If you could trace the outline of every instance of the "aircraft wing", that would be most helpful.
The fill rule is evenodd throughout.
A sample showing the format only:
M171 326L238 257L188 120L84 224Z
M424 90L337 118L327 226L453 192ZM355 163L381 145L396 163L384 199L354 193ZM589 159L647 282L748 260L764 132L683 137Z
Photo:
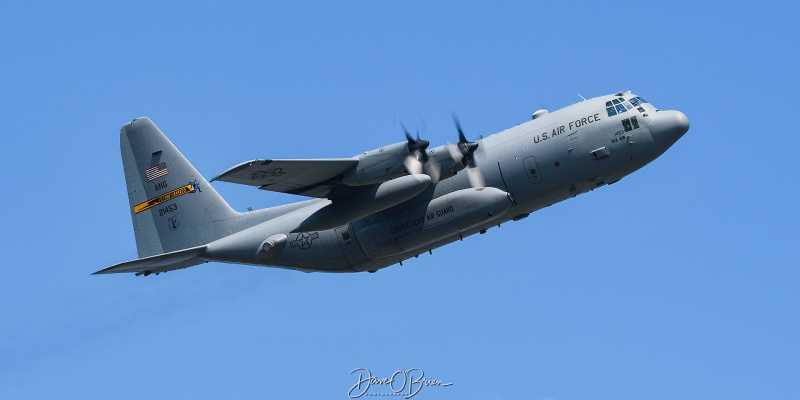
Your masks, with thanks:
M358 159L301 159L279 160L252 160L235 166L210 180L216 180L253 186L263 190L301 195L322 198L330 198L332 193L343 186L337 178L346 171L358 164Z

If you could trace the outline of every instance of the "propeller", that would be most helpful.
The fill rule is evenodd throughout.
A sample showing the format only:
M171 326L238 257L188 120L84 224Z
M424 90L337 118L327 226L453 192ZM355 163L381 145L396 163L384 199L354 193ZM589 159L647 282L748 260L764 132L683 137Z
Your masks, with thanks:
M408 146L409 154L406 158L403 163L410 174L419 174L423 172L423 165L428 159L426 151L431 142L420 138L419 133L419 129L417 129L416 135L416 139L411 135L403 123L399 122L404 132L408 142Z
M410 152L419 154L421 158L427 158L425 151L431 143L428 140L420 139L419 130L417 130L416 139L413 137L411 135L402 123L401 124L403 129L406 137L408 141L408 147Z
M467 174L470 184L474 188L485 187L485 179L476 164L473 155L479 146L478 142L471 142L466 138L457 115L453 114L452 116L458 132L459 138L458 144L454 145L448 145L448 150L451 156L454 160L459 161L466 167Z
M424 173L430 176L433 182L438 182L441 175L441 164L434 158L430 158L426 151L430 143L426 140L420 139L419 130L417 130L416 137L412 136L408 130L402 122L398 121L406 136L408 143L409 155L404 159L403 164L407 171L412 174L419 174ZM486 187L485 179L476 164L474 159L473 154L478 148L480 144L468 140L465 135L457 116L453 113L452 117L458 133L459 139L458 143L445 145L445 147L450 157L455 163L463 165L466 170L467 176L471 186L475 188Z
M416 159L421 163L423 172L432 178L432 182L437 183L441 174L441 166L437 160L428 156L427 149L429 142L424 140L420 141L419 130L419 124L423 125L421 131L426 131L426 125L424 120L420 116L418 125L417 134L415 142L416 142L420 151L418 154L421 156ZM411 140L410 135L406 132L406 137Z

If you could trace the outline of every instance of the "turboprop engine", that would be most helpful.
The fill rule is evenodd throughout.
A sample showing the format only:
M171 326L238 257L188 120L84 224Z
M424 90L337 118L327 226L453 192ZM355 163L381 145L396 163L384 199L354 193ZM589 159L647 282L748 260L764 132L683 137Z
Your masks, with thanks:
M478 149L478 143L467 140L457 118L453 116L459 135L459 143L441 146L427 151L430 142L420 138L418 132L415 138L403 127L407 141L393 144L366 152L356 157L359 161L357 165L342 176L342 183L349 186L362 186L385 182L407 174L424 174L430 176L433 183L452 176L467 167L472 179L474 164L472 160L472 154ZM473 187L484 186L479 182L473 182Z
M359 163L352 169L343 175L342 179L342 183L349 186L362 186L385 182L410 173L404 164L406 160L409 156L415 157L419 152L424 153L430 142L419 139L415 140L409 137L408 142L404 142L396 143L366 152L358 156Z

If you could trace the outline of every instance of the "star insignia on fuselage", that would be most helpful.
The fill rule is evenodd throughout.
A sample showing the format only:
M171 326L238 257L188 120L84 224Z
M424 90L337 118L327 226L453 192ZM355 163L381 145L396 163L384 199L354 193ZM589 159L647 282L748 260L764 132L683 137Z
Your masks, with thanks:
M310 233L304 232L298 234L295 240L291 241L290 244L291 247L299 247L303 250L307 250L312 246L312 242L320 236L317 232Z

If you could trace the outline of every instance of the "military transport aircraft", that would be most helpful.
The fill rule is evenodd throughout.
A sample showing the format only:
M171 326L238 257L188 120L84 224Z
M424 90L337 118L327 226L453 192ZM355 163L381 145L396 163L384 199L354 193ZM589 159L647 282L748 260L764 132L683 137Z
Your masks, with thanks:
M480 140L469 141L455 118L459 142L429 149L429 142L406 133L406 141L371 150L351 158L313 159L256 159L235 166L211 179L314 198L297 203L243 213L235 212L149 119L137 118L121 128L121 152L139 258L106 268L94 274L130 272L145 276L211 262L226 262L293 269L308 272L373 272L476 233L482 233L504 222L521 220L537 210L615 182L652 161L674 144L689 128L688 118L680 111L661 111L630 91L585 100L554 112L537 110L531 120Z

